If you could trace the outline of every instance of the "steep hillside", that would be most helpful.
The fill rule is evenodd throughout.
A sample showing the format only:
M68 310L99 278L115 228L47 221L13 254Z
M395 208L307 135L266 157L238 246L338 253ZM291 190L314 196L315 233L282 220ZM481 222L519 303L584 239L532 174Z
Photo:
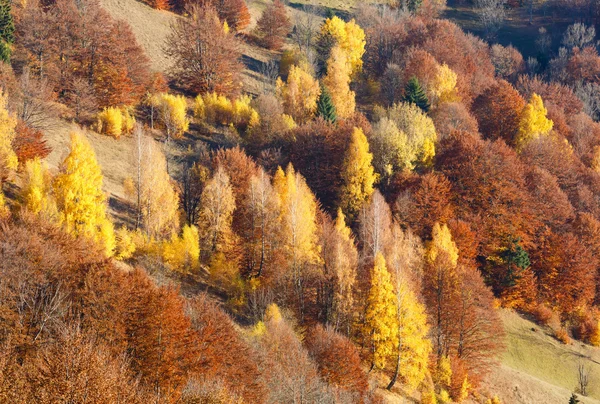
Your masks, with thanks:
M511 311L502 310L501 314L506 334L506 349L502 359L502 366L494 371L487 380L486 385L490 392L497 394L506 403L524 404L535 403L555 404L567 403L570 396L577 386L577 368L580 363L589 369L590 380L589 387L589 397L580 399L584 403L600 403L600 349L575 341L568 345L562 344L552 337L542 328Z

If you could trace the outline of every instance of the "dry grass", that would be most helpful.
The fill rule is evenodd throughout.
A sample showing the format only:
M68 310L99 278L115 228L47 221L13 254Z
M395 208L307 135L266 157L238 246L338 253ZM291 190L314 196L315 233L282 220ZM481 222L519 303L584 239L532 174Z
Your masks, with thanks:
M156 10L140 2L133 0L101 0L102 6L110 13L113 18L126 21L130 25L135 36L151 60L151 66L153 70L161 72L167 71L170 66L169 60L163 51L165 40L170 31L170 23L179 17L175 14L165 11Z
M506 333L507 348L502 358L502 366L496 369L490 374L485 387L491 392L499 395L505 403L527 404L532 403L559 404L566 403L577 384L577 366L581 362L590 368L590 397L581 399L582 403L600 403L600 349L575 341L569 345L562 344L549 335L548 331L523 318L512 311L502 310L501 315Z

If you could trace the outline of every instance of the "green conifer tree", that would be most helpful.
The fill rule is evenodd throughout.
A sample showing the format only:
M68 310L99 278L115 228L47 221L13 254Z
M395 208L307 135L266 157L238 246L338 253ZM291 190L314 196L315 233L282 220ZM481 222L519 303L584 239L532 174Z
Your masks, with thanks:
M336 110L330 95L326 87L322 87L321 93L317 102L317 116L321 117L328 122L335 123L337 119Z
M0 61L9 62L11 53L11 46L14 41L14 34L15 28L13 18L11 12L11 0L0 0Z
M580 402L575 393L572 393L572 394L569 400L569 404L579 404Z
M424 90L416 77L413 76L408 82L405 87L405 93L403 99L403 101L417 105L420 109L426 112L430 109L430 104L426 94Z

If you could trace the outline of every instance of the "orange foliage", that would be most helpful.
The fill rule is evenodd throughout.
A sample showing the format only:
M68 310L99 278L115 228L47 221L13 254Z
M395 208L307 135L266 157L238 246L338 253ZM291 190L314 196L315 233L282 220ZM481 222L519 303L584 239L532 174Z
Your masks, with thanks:
M317 364L318 369L321 376L326 382L344 390L355 393L361 398L366 394L368 387L368 378L361 366L361 362L357 349L350 340L332 330L319 325L314 325L308 332L305 339L305 343L310 354Z
M20 164L22 164L37 157L42 159L48 156L52 149L49 147L44 139L44 135L41 131L30 128L23 121L18 121L15 131L16 136L13 142L13 148Z

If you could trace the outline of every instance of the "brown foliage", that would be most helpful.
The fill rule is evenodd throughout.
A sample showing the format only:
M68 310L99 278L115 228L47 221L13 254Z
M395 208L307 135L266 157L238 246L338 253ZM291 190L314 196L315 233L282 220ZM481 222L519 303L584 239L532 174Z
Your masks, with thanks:
M275 0L273 3L267 6L257 23L256 32L258 35L263 46L273 50L280 50L285 40L291 29L291 22L288 16L283 3L279 0Z
M193 6L188 10L191 17L177 20L172 27L172 31L167 40L165 51L175 62L171 74L174 80L183 88L194 93L215 92L228 95L234 95L239 92L241 85L240 74L242 70L242 65L239 60L241 56L239 41L230 33L225 32L215 9L211 7L201 8L197 6ZM197 43L203 45L198 47Z
M299 127L293 131L294 141L290 143L289 159L298 172L304 176L309 186L325 209L332 211L337 205L338 190L342 187L342 168L346 150L350 141L351 135L355 127L362 128L367 136L370 130L370 125L364 116L358 115L353 118L334 125L320 119L308 123Z
M462 131L471 133L475 133L479 131L478 123L474 116L472 115L464 104L457 102L453 102L449 103L442 103L435 108L430 114L435 126L438 136L438 140L442 140L454 131Z
M318 369L321 376L326 382L346 391L354 393L359 397L363 397L366 393L368 388L368 379L364 371L361 366L360 358L357 350L350 340L329 328L325 328L321 325L314 325L308 332L305 339L305 343L308 351L317 364Z
M18 158L20 164L24 164L26 161L31 160L37 157L42 159L50 155L51 149L47 144L41 131L30 128L21 121L19 120L15 130L16 134L13 144L14 151Z
M70 0L60 0L44 8L34 3L25 8L22 17L17 25L17 43L14 57L18 65L30 67L32 74L41 79L46 79L60 98L66 100L74 98L71 92L81 90L71 87L77 78L85 79L93 90L94 96L100 107L113 105L134 104L140 100L150 79L149 61L138 44L128 25L114 20L94 1L80 3Z
M201 378L205 380L220 380L225 388L230 392L243 398L245 402L261 403L265 401L265 386L261 383L259 370L257 366L257 359L253 351L237 332L231 319L211 301L205 296L199 296L189 301L187 312L191 319L194 337L194 360L191 370L193 377Z
M440 154L438 154L437 165L452 184L453 204L458 214L458 218L471 222L473 227L477 229L480 236L479 255L487 256L495 254L510 237L520 237L527 244L535 226L530 196L525 190L525 167L513 150L500 141L483 141L476 135L461 133L454 133L442 142ZM494 277L501 274L492 275L488 275ZM518 210L513 209L518 206Z
M588 306L593 300L595 292L594 273L589 270L589 264L592 260L592 255L589 249L574 235L570 233L559 234L549 233L540 243L540 247L532 255L532 268L536 273L539 280L540 294L543 299L563 316L571 314L580 308Z
M472 111L479 124L479 129L485 138L495 139L500 138L512 145L519 129L519 124L521 113L526 103L519 93L507 82L503 80L499 80L495 85L487 89L478 97L474 100L473 104Z
M197 4L203 8L214 8L218 14L219 20L227 22L230 28L236 31L241 31L249 25L251 17L247 6L245 0L199 0L195 2L191 1L188 4Z
M590 46L583 49L575 48L573 50L567 65L568 81L573 84L579 81L599 83L600 79L600 57L595 47Z

